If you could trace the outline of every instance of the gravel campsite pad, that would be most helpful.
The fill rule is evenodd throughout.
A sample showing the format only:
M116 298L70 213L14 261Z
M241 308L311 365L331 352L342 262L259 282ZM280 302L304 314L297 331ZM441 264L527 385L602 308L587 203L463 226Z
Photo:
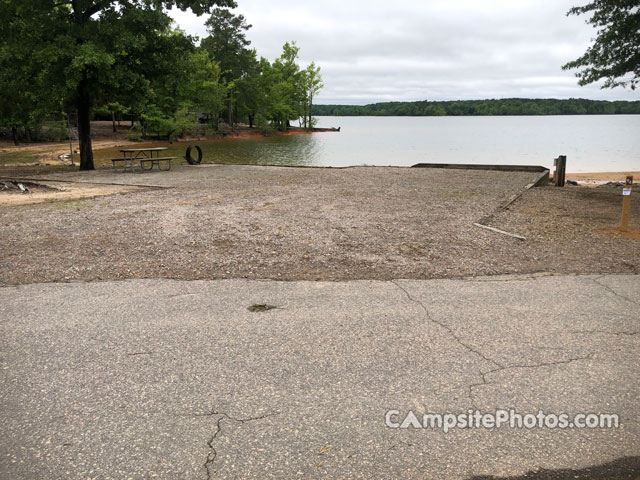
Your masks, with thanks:
M535 179L534 173L366 167L335 169L205 165L143 174L124 174L107 171L44 174L48 183L64 179L77 189L101 183L128 193L30 205L11 205L0 196L0 282L7 284L78 280L145 278L203 279L237 277L291 280L329 280L456 277L514 273L555 272L571 273L640 272L640 239L603 232L617 225L621 202L620 192L580 187L530 189L506 211L497 214L489 225L528 237L522 241L475 227L472 223L489 214ZM638 201L633 203L632 220L635 229L640 215Z

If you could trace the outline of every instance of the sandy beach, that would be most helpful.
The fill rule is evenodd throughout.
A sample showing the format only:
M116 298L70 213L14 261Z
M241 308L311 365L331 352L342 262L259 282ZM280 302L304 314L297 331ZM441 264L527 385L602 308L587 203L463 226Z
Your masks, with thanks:
M605 172L583 173L567 173L565 178L582 183L604 183L609 182L624 181L627 176L631 175L634 177L634 181L640 181L640 171L628 171L624 172Z

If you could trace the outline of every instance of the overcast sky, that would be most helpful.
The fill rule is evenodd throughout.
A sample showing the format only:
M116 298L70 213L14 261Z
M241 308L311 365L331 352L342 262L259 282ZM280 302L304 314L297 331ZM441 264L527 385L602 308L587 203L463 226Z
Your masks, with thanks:
M355 0L293 1L289 0L238 0L239 7L236 12L243 14L252 27L247 34L258 54L272 60L279 55L285 41L295 40L300 48L300 62L305 65L313 60L321 67L325 86L316 103L361 104L395 100L437 100L503 98L507 97L616 99L639 100L640 92L622 88L601 90L598 86L579 87L572 71L561 71L561 65L581 55L595 35L595 30L584 22L587 17L565 16L566 12L575 4L585 4L586 0L400 0L393 1ZM170 12L179 26L192 35L206 36L205 17L197 17L190 12L175 10Z

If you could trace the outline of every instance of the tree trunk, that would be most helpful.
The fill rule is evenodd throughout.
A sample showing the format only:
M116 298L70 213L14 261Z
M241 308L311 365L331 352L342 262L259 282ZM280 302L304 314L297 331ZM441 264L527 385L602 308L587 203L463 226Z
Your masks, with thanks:
M309 102L309 119L308 121L309 129L312 129L313 127L312 121L312 117L313 97L313 93L310 93Z
M25 127L25 133L26 139L28 143L32 143L32 136L30 127L26 126Z
M78 131L80 154L80 170L95 170L93 157L90 127L90 101L88 87L88 82L85 75L80 82L78 89Z
M12 126L11 128L13 141L16 146L20 143L18 143L17 134L17 128L16 126Z
M250 114L248 115L249 123L249 127L250 129L253 128L254 124L254 115Z
M228 100L227 109L228 115L227 122L230 128L234 131L233 124L233 116L232 101L230 97Z
M115 112L112 111L111 113L112 119L112 127L114 134L117 130L116 125Z

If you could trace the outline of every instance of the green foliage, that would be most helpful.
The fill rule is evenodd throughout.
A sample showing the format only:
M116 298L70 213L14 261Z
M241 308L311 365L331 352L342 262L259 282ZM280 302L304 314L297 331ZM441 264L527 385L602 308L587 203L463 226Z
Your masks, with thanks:
M197 116L192 109L192 105L188 103L184 103L172 114L168 114L156 105L152 104L148 105L144 114L141 115L141 121L144 131L144 136L151 135L162 137L180 136L189 131L193 131L197 124Z
M196 110L209 119L214 119L216 126L219 113L225 103L234 84L228 82L222 78L221 68L218 63L212 60L206 52L200 50L191 54L187 59L184 73L182 77L183 82L182 89L176 96L192 105L192 110Z
M176 6L181 9L191 8L196 14L209 13L214 6L236 7L234 0L0 0L0 77L3 87L20 93L10 101L3 99L0 103L0 116L3 125L15 129L17 125L24 125L45 114L63 107L68 111L78 110L81 159L81 169L93 169L89 120L92 107L114 102L124 105L141 114L149 104L160 105L178 111L178 103L154 98L153 83L161 80L171 73L175 58L194 49L193 40L181 32L170 30L171 20L164 10ZM153 108L148 115L152 118L168 117L167 113L157 117Z
M300 69L296 62L298 56L299 48L293 43L286 42L283 48L282 55L274 61L272 65L264 66L264 78L263 85L264 93L263 114L272 124L276 129L285 130L288 126L290 120L299 118L301 114L301 104L304 94L300 74Z
M281 130L287 129L291 120L303 118L305 125L308 125L308 117L311 112L311 103L314 95L322 86L319 70L313 63L305 70L301 70L297 62L299 50L295 42L287 42L283 47L282 55L271 64L263 57L259 64L259 73L256 80L258 95L256 103L257 107L257 125L263 125L268 123L274 128Z
M235 120L246 120L250 126L257 125L264 129L267 125L280 130L287 129L291 120L302 118L305 125L311 122L311 108L313 97L323 86L318 67L313 64L303 71L297 64L299 49L294 42L287 42L283 47L282 55L272 63L263 58L258 61L256 51L248 48L250 43L246 38L246 31L251 28L242 15L235 15L227 9L216 8L206 23L210 35L202 41L201 48L220 65L222 79L226 82L227 92L226 106L227 122L232 126Z
M506 99L451 101L386 102L361 106L345 105L316 105L314 109L315 115L326 116L478 116L531 115L628 114L640 114L640 101L616 101L612 102L581 99L529 99L514 98Z
M640 81L640 8L637 0L595 0L583 6L575 7L569 10L568 15L578 15L590 13L592 17L586 22L598 29L597 35L593 43L581 57L564 65L563 69L583 69L576 73L580 85L587 85L605 79L602 88L624 87L628 85L634 90Z
M309 124L313 96L322 86L318 68L313 64L303 71L296 63L299 50L295 43L287 43L280 58L271 63L258 57L244 34L250 27L242 15L235 15L229 9L237 5L231 0L0 0L0 83L11 95L0 96L0 130L33 139L54 133L54 129L40 129L39 125L54 112L78 112L81 156L81 168L93 168L89 123L93 111L112 118L119 118L126 113L140 120L139 132L133 131L132 136L159 135L181 135L196 128L199 121L209 122L216 129L222 113L226 111L231 125L236 118L265 128L287 129L290 120L301 117ZM196 48L195 39L179 29L174 29L165 9L173 6L183 9L190 8L197 14L213 13L207 22L209 36Z
M209 36L202 40L201 48L209 54L220 66L222 77L228 87L226 101L227 124L233 125L234 121L233 105L238 93L236 86L242 78L246 76L249 69L251 57L247 48L251 42L246 37L245 32L251 28L242 15L235 15L227 8L216 8L208 19L206 24ZM216 115L216 123L219 116Z
M131 141L142 141L143 139L140 133L138 133L137 129L133 128L128 134L127 132L126 138Z
M245 66L246 70L243 76L235 82L235 96L236 116L240 119L245 119L252 128L257 121L257 113L260 106L261 88L261 79L262 67L261 63L257 58L257 53L255 49L244 50L243 54L245 57Z
M205 24L210 35L202 40L201 46L214 59L219 63L226 81L231 82L241 77L247 70L245 51L250 44L246 37L245 32L252 27L246 23L244 16L240 15L234 15L229 9L216 8Z
M324 86L320 72L320 67L317 67L313 61L306 69L301 72L302 86L305 92L303 103L304 122L304 127L314 128L315 122L312 116L313 102L314 97Z
M60 59L64 57L63 50L71 40L66 36L64 14L58 10L51 11L42 7L41 3L34 0L0 0L0 78L3 93L0 97L0 128L16 130L21 127L32 129L40 124L51 112L59 111L65 92L64 82L59 81L64 75L58 64ZM48 30L32 27L35 25L48 25ZM53 35L57 41L50 41Z
M33 140L39 141L58 142L67 139L67 127L65 121L58 121L46 122L46 121L36 129L37 135Z

